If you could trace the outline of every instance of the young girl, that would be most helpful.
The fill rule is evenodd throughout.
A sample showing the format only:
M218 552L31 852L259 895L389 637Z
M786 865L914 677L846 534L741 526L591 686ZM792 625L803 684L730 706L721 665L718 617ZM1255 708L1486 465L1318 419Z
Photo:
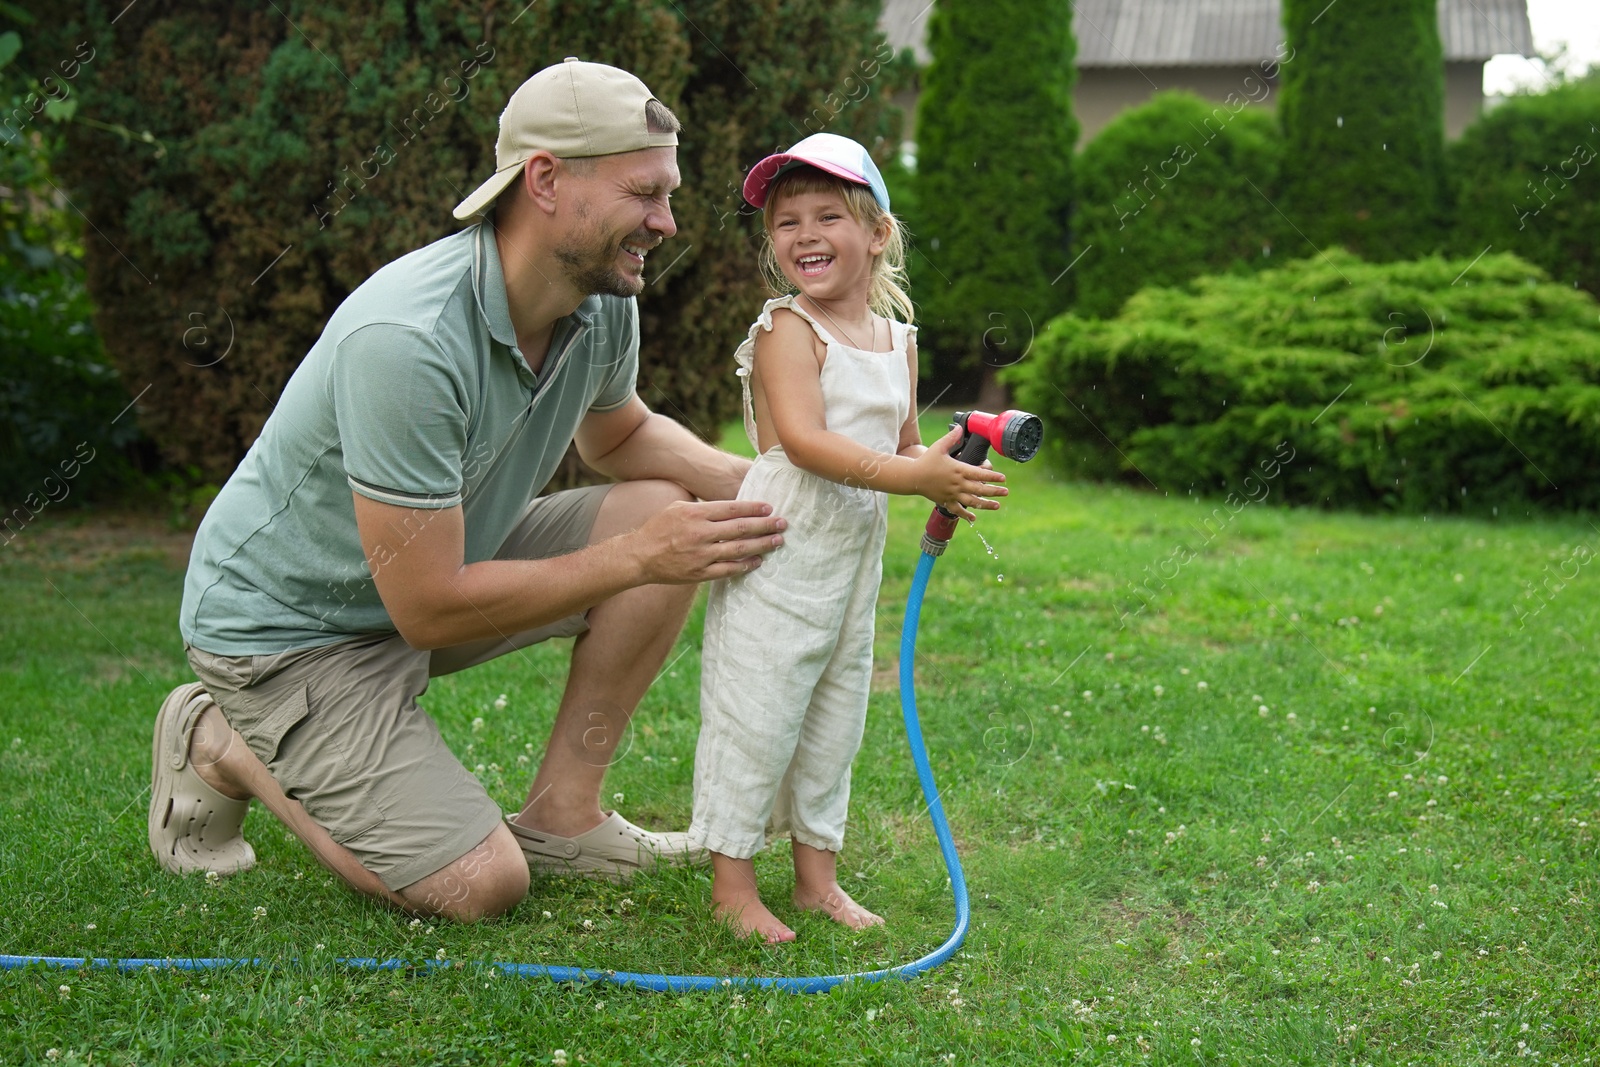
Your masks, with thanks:
M858 928L883 922L840 889L835 870L846 821L851 763L863 736L871 674L874 615L886 531L887 493L923 496L971 519L971 508L998 509L1004 475L958 462L948 454L960 441L959 429L928 449L921 445L914 404L917 363L911 303L902 288L904 245L881 175L861 144L836 135L816 134L754 166L744 182L744 198L764 212L763 268L781 296L768 302L735 355L744 384L746 430L760 454L741 487L740 498L764 501L788 521L784 544L751 573L716 583L710 593L703 648L702 728L697 747L691 840L712 852L714 910L741 936L758 935L773 944L796 936L760 901L751 857L764 846L766 831L791 834L795 871L794 905Z

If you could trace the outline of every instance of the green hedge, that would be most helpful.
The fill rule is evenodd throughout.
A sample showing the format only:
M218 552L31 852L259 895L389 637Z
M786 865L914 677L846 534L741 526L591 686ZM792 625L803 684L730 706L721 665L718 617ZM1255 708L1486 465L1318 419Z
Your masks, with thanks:
M1435 0L1284 0L1283 19L1291 54L1283 58L1279 114L1285 138L1281 208L1318 249L1340 244L1371 260L1395 260L1437 251L1445 237L1447 183L1444 168L1443 95L1444 69Z
M1254 107L1242 90L1232 102L1214 103L1187 92L1159 92L1148 103L1121 113L1084 148L1078 160L1077 244L1084 254L1075 269L1078 313L1097 316L1113 315L1129 295L1150 284L1169 285L1242 264L1265 265L1281 223L1267 198L1275 188L1281 145L1275 120L1265 109Z
M1590 295L1549 281L1540 269L1510 254L1373 265L1338 250L1248 277L1202 277L1185 289L1148 289L1131 298L1116 319L1095 321L1068 314L1050 322L1028 361L1009 372L1021 405L1046 418L1052 462L1071 476L1124 479L1175 494L1265 493L1274 501L1417 511L1489 511L1520 505L1591 509L1600 503L1600 307ZM1264 482L1265 464L1277 467Z
M1457 205L1456 252L1471 256L1490 245L1496 250L1513 251L1546 269L1553 279L1600 294L1600 78L1600 74L1536 95L1512 97L1470 126L1448 152Z

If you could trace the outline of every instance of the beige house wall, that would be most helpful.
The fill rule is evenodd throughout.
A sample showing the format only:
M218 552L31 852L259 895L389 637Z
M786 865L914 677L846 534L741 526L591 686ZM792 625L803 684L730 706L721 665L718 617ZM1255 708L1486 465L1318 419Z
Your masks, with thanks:
M1481 114L1483 105L1483 61L1452 61L1445 64L1445 130L1447 139L1455 139Z
M1232 92L1238 100L1259 101L1269 107L1276 95L1276 81L1267 82L1257 67L1241 66L1236 68L1178 67L1167 68L1145 67L1141 71L1121 68L1085 68L1079 70L1074 105L1080 125L1080 146L1090 140L1120 112L1145 102L1159 90L1185 90L1221 104Z

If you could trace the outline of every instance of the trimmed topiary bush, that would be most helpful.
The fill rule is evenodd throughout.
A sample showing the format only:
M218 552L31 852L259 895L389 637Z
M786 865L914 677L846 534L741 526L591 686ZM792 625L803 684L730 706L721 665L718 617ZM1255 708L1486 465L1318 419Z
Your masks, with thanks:
M929 19L928 44L934 60L923 73L917 125L916 215L910 220L918 257L912 268L921 329L919 345L932 351L935 377L948 378L986 363L991 367L1015 360L1027 322L1041 325L1068 305L1071 278L1061 276L1069 264L1068 221L1073 192L1073 153L1078 131L1071 96L1075 79L1072 5L1064 0L940 0Z
M1521 505L1592 509L1600 497L1600 305L1586 293L1553 283L1536 267L1510 254L1373 265L1339 251L1247 277L1200 278L1185 289L1148 289L1132 297L1115 320L1091 321L1069 314L1050 322L1028 361L1009 372L1022 405L1047 419L1052 461L1069 476L1126 479L1173 493L1254 495L1263 484L1274 501L1411 511L1460 510L1486 512Z
M730 352L766 296L754 263L758 220L739 209L744 168L819 123L888 152L897 139L897 113L883 103L892 81L872 2L792 0L777 18L770 6L698 5L690 18L670 0L623 4L569 0L495 8L442 2L244 5L207 0L177 5L80 2L68 6L32 0L51 35L42 52L70 58L81 41L97 50L74 83L81 109L95 124L74 123L60 165L64 185L93 225L86 265L99 325L130 394L146 389L138 413L169 458L221 480L253 441L285 382L342 298L384 263L457 229L450 208L492 170L497 120L511 92L532 72L571 54L635 71L685 123L678 157L685 184L673 202L680 233L657 253L641 306L641 394L646 402L710 436L738 409ZM148 141L121 135L118 129L149 131Z
M1443 122L1443 61L1434 0L1283 0L1284 26L1292 53L1283 59L1279 115L1285 137L1281 207L1306 238L1320 248L1341 245L1370 260L1395 260L1437 251L1445 235L1446 197ZM1294 247L1295 255L1310 254L1310 248Z
M1470 126L1448 152L1457 210L1454 244L1457 253L1472 256L1491 244L1495 250L1512 251L1544 268L1555 281L1578 286L1600 295L1600 73L1542 94L1512 97Z
M1084 148L1078 159L1077 244L1085 253L1073 272L1077 287L1076 311L1087 316L1113 315L1129 295L1148 285L1169 285L1239 265L1258 266L1265 263L1282 223L1267 198L1275 189L1281 144L1275 119L1243 95L1218 105L1187 92L1164 92L1115 118Z

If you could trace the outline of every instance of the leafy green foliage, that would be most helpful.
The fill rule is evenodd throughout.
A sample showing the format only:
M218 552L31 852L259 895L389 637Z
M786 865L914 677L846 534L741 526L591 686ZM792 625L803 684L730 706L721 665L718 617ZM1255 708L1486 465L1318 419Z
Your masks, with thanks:
M1264 265L1281 225L1268 197L1274 191L1281 148L1276 122L1241 92L1220 105L1186 92L1159 92L1149 102L1121 113L1084 148L1078 160L1077 241L1086 251L1073 272L1077 287L1076 311L1093 316L1113 315L1129 295L1148 285L1170 285L1239 265Z
M10 536L46 507L97 495L124 484L135 471L130 461L140 435L133 415L117 418L129 401L93 328L82 263L81 223L55 184L50 161L61 151L63 124L77 107L70 81L54 69L40 81L24 73L37 57L17 31L0 33L0 194L0 440L0 498Z
M61 164L66 186L103 237L88 246L88 278L114 358L128 381L151 384L140 413L168 456L221 479L255 438L282 387L340 301L382 264L455 230L450 208L492 171L498 119L508 97L529 74L570 54L636 72L684 122L679 159L685 187L673 204L680 232L651 258L659 264L641 301L641 394L646 402L709 435L738 404L730 353L765 296L754 266L758 220L739 209L743 170L763 155L804 135L799 123L816 118L887 153L897 135L874 3L791 0L780 10L723 2L696 5L691 15L670 0L629 3L570 0L479 10L448 2L242 5L212 0L181 5L44 4L53 54L70 55L81 40L99 51L79 79L81 107L97 124L73 124Z
M1443 138L1443 61L1434 0L1284 0L1284 23L1292 53L1283 60L1279 112L1285 136L1282 208L1316 246L1343 245L1370 260L1399 259L1435 251L1444 237L1446 183Z
M943 374L1011 361L1014 348L997 339L1024 328L1025 320L1041 324L1067 306L1069 279L1055 284L1069 264L1068 215L1073 193L1073 151L1079 129L1070 104L1075 75L1071 4L1063 0L952 0L938 4L929 18L928 43L934 61L924 72L918 111L916 184L917 214L912 220L919 262L913 264L914 298L922 310L921 343L935 352L935 368Z
M1147 289L1129 300L1116 319L1097 322L1066 314L1051 323L1034 347L1034 358L1012 372L1022 405L1043 415L1052 428L1053 461L1068 473L1144 481L1172 494L1256 496L1262 484L1279 501L1419 511L1505 509L1523 504L1585 509L1600 505L1593 471L1600 467L1600 307L1588 294L1549 282L1539 269L1510 254L1373 265L1342 252L1250 276L1198 278L1188 289Z
M1455 251L1473 256L1490 244L1497 250L1512 251L1544 268L1555 281L1579 286L1600 295L1600 73L1537 95L1512 97L1467 128L1448 153L1457 209Z

